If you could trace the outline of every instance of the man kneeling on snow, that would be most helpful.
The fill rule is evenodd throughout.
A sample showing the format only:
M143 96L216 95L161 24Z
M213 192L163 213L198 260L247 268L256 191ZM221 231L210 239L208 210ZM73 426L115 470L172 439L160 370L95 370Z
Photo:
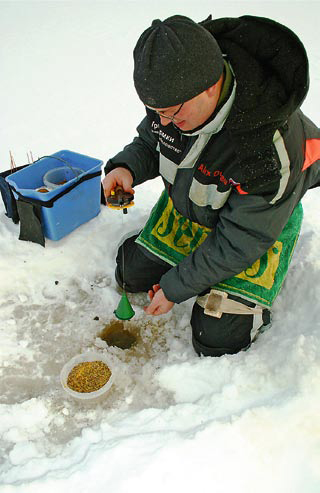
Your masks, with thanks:
M166 314L175 304L196 296L191 319L194 348L199 355L214 356L236 352L249 346L257 333L270 323L270 308L283 283L300 230L302 219L301 199L308 188L319 185L320 131L301 111L300 107L308 91L308 61L303 45L293 32L272 20L248 16L214 20L210 18L199 24L186 17L177 15L162 21L156 20L141 35L134 50L134 81L136 90L146 109L146 116L138 127L138 136L106 164L103 184L107 197L117 184L132 194L134 186L161 175L164 183L164 190L142 231L124 242L118 252L116 278L130 292L148 291L152 303L145 309L148 315ZM126 261L125 280L123 276L121 258L124 248Z

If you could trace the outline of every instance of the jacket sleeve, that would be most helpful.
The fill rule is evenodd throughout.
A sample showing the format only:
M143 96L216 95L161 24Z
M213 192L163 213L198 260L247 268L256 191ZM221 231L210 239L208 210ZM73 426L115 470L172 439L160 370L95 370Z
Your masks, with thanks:
M106 163L105 170L106 174L113 169L118 167L123 166L130 170L134 178L133 187L159 175L159 153L157 150L158 139L151 131L147 115L137 128L138 136L120 152Z
M166 273L161 279L160 284L167 298L171 301L179 303L199 294L215 284L238 274L250 266L268 250L279 236L298 202L295 198L301 196L294 194L279 203L270 205L264 197L255 195L240 195L233 191L228 201L222 209L216 226L203 243L190 255Z

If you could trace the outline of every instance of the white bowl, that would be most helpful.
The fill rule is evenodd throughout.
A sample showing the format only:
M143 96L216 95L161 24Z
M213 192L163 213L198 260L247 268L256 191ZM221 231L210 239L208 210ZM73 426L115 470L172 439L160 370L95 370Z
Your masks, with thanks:
M111 364L108 358L104 355L100 353L93 351L89 351L82 354L76 356L69 360L63 367L60 374L60 379L63 389L70 395L75 398L83 400L88 400L97 398L101 396L107 392L111 387L113 383L114 376L114 372ZM101 361L107 365L111 371L111 375L109 379L106 384L96 391L90 392L78 392L71 389L67 384L68 377L70 372L77 364L85 362L91 362L94 361Z
M56 189L75 178L81 175L84 171L83 169L76 167L64 166L52 169L46 172L43 177L43 183L50 191Z

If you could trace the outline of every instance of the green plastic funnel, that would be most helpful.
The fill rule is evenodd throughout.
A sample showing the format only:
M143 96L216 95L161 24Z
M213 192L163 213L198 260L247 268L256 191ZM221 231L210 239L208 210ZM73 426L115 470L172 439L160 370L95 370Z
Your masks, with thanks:
M127 295L125 291L123 291L122 296L119 303L117 308L114 312L114 313L118 319L123 320L127 320L131 319L134 315L135 313L127 297Z

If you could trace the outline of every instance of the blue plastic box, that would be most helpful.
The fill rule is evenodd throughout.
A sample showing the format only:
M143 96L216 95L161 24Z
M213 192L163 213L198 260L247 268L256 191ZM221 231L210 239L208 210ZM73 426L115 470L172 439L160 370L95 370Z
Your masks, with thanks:
M28 201L41 201L42 222L45 236L52 240L59 240L81 225L99 214L101 197L101 168L103 161L67 150L63 150L48 156L44 157L32 164L6 177L7 181L11 187L16 198L20 195ZM64 160L72 167L83 169L82 173L59 187L46 193L35 190L43 186L43 177L47 171L64 165ZM52 207L45 207L54 200ZM57 198L59 194L63 195Z

